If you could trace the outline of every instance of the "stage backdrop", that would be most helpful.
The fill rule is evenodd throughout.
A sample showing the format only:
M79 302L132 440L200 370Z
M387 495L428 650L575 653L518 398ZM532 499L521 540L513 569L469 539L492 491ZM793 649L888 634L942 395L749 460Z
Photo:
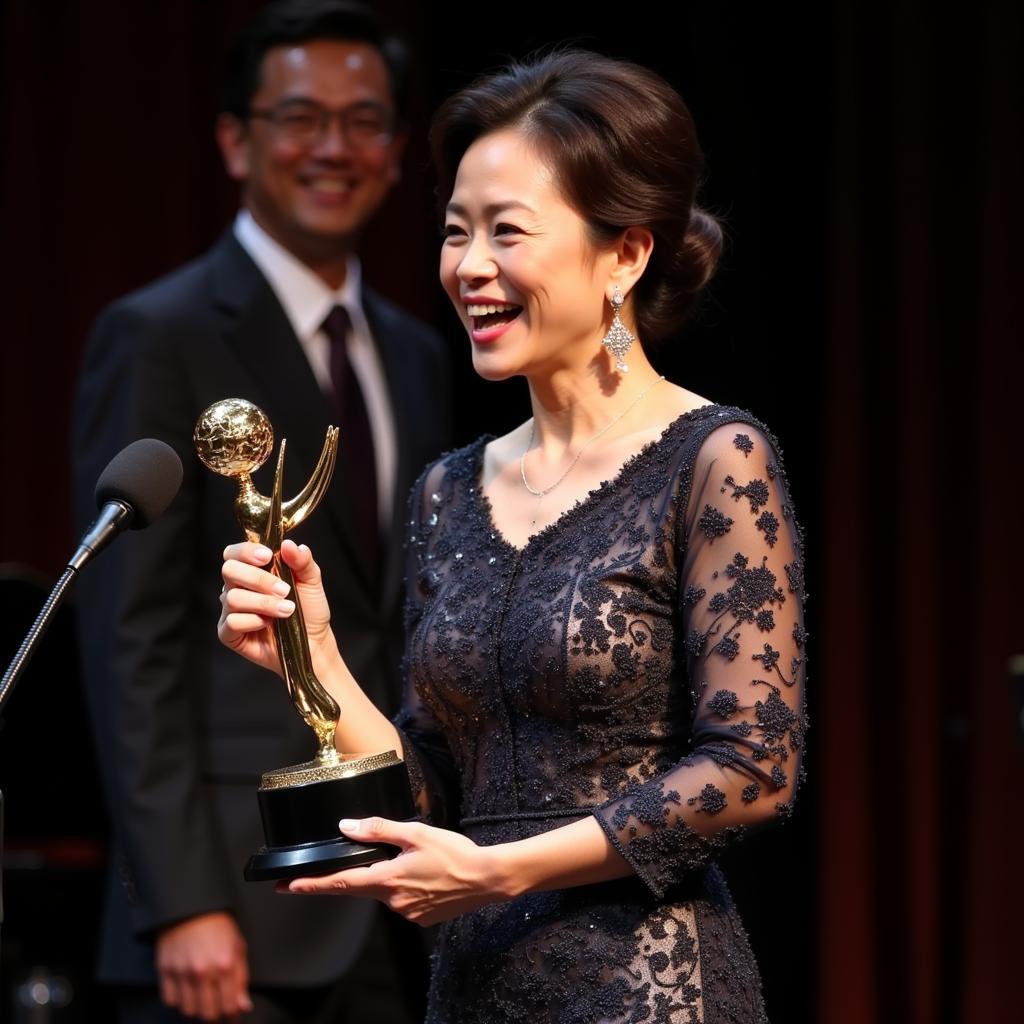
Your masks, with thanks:
M923 0L795 5L673 4L638 3L611 12L528 0L482 13L478 5L390 0L379 8L414 41L418 61L405 174L365 249L370 281L448 332L456 361L459 441L506 429L525 414L523 384L486 385L472 376L465 344L436 284L437 236L424 132L430 109L474 74L548 43L570 40L653 66L680 88L694 112L708 158L704 203L725 219L729 247L700 317L661 355L670 376L716 400L748 406L780 435L810 549L810 776L793 823L729 858L730 876L763 968L769 1014L779 1022L1002 1022L1017 999L1023 891L1012 881L1023 838L1019 809L1024 753L1007 675L1008 657L1024 650L1018 390L1021 372L1016 242L1022 236L1021 15L1015 4L991 2L945 16ZM0 561L52 576L71 549L67 452L69 406L86 331L102 305L201 252L229 223L236 201L211 138L225 40L256 4L253 0L41 4L11 0L0 9L0 219L7 254L0 307ZM3 740L32 734L12 700Z

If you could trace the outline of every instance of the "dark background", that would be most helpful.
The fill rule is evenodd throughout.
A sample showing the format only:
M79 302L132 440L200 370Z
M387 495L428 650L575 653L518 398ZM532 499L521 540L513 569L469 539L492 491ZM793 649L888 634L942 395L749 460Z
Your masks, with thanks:
M430 110L475 74L543 45L569 40L653 67L679 88L693 111L708 159L703 204L724 219L729 241L723 263L697 318L660 356L670 377L714 400L748 407L781 438L797 510L808 534L811 648L809 776L794 821L733 851L726 865L762 970L773 1022L996 1022L1017 1019L1024 891L1019 880L1023 755L1020 691L1012 691L1007 660L1024 651L1019 319L1022 156L1022 13L1008 1L942 13L923 0L805 4L635 3L599 15L595 6L525 1L499 6L390 0L377 6L412 42L419 62L404 182L383 211L364 253L368 279L449 334L457 368L457 441L508 429L526 414L524 383L487 384L473 377L466 344L436 282L437 238L424 134ZM258 4L253 0L84 3L9 0L0 11L0 223L6 256L0 305L0 562L3 584L4 665L71 550L67 450L70 403L84 336L102 305L203 251L228 224L237 204L212 140L225 39ZM105 827L74 675L72 622L62 620L8 707L0 736L0 778L7 800L3 986L16 986L37 967L74 985L71 1009L99 1006L88 985Z

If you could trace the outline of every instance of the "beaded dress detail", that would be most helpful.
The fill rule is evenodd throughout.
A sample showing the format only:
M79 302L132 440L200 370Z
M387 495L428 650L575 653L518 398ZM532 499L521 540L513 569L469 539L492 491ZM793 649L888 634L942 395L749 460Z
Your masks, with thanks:
M413 492L408 534L406 700L396 720L423 820L461 831L483 845L520 839L593 815L636 874L623 880L532 894L466 914L442 926L433 969L428 1024L593 1024L757 1023L765 1020L756 961L714 858L717 850L790 813L797 788L806 720L804 701L803 547L774 439L749 413L713 404L680 416L608 481L518 549L497 531L480 479L486 437L439 460L425 471Z

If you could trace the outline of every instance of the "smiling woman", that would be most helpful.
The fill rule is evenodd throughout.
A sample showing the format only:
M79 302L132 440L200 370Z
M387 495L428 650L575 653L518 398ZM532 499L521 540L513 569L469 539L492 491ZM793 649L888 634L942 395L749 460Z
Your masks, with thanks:
M582 218L588 241L598 250L619 238L624 227L639 226L649 229L655 242L648 272L637 283L635 312L645 343L657 341L676 330L690 313L714 270L721 246L721 233L716 221L694 204L704 161L690 113L672 87L651 72L623 62L602 61L602 74L591 74L587 65L596 55L565 52L528 84L533 69L521 64L450 99L435 117L432 138L440 195L451 198L449 209L458 210L458 181L468 149L490 134L512 129L532 150L533 170ZM545 102L537 103L531 84L543 92ZM527 193L512 193L521 201ZM502 212L501 203L490 212Z
M423 822L341 821L345 834L400 847L394 860L288 885L288 891L371 895L420 924L442 922L430 996L430 1024L764 1022L757 965L714 857L720 849L791 813L800 776L804 729L803 549L776 443L751 413L717 404L657 376L644 349L683 322L716 264L721 232L694 203L702 159L688 112L679 97L655 74L589 53L567 51L512 67L473 85L441 107L433 128L445 222L439 277L466 327L476 371L489 379L525 376L533 415L504 438L485 437L427 467L413 492L407 534L407 692L401 713L389 724L362 695L333 639L317 566L308 550L285 546L306 620L316 671L344 709L336 741L341 750L402 747ZM266 552L242 544L227 551L221 639L254 661L274 667L268 624L291 613L274 593Z
M466 323L474 346L474 367L484 378L497 379L528 372L534 366L575 355L580 338L589 338L601 330L604 304L601 298L610 278L610 264L619 257L614 248L602 253L593 252L583 219L564 199L547 164L530 139L514 129L488 134L469 147L462 159L447 210L440 273L444 287Z

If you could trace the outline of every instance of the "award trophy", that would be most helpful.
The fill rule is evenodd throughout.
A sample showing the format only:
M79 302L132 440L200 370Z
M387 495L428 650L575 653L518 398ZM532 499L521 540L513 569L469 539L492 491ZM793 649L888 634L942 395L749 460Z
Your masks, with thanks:
M416 819L406 766L394 751L365 755L340 755L334 747L334 736L340 713L339 706L314 675L304 622L291 571L279 554L284 535L307 518L323 498L334 469L338 441L338 428L330 427L316 468L301 493L286 502L282 496L285 438L281 442L271 497L258 493L250 475L268 459L273 447L273 432L267 417L257 406L243 399L226 399L209 406L198 419L193 438L199 459L215 473L238 479L239 491L234 503L236 519L250 541L261 543L274 552L272 571L291 586L296 609L288 619L274 621L274 631L285 682L293 705L316 736L317 752L312 761L263 773L257 794L267 845L251 856L243 874L248 881L320 875L389 858L399 852L393 845L356 843L338 834L338 819L377 815L398 820Z

